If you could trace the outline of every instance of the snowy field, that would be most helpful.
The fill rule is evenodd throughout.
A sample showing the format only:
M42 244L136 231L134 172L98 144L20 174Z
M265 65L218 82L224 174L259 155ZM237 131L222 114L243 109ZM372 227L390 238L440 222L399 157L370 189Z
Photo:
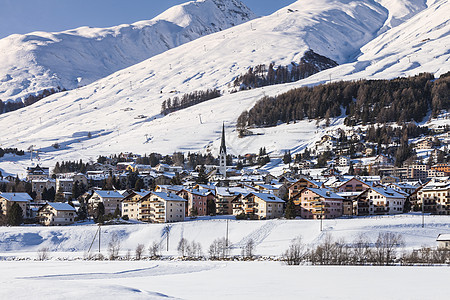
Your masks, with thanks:
M450 216L425 216L425 228L421 227L422 219L420 215L408 215L346 219L324 220L323 225L324 230L320 232L320 220L286 220L244 221L228 220L228 227L229 240L231 244L231 255L240 255L244 246L250 238L255 242L255 255L278 257L287 249L294 238L301 236L304 243L308 246L313 246L322 242L326 234L331 235L333 239L344 239L346 243L352 243L359 235L363 234L373 243L381 232L390 232L403 235L405 243L405 250L417 249L423 246L436 247L436 237L442 233L450 233ZM23 227L0 227L0 260L19 258L36 259L38 249L48 248L53 259L60 258L83 258L94 240L93 251L98 251L98 238L94 239L98 226L94 224L80 226L52 227L31 226ZM147 252L148 247L155 242L159 243L163 247L162 256L178 256L177 247L181 238L200 243L205 255L210 246L215 239L225 237L227 230L227 220L219 217L209 220L199 220L170 224L169 243L169 251L166 251L167 243L167 237L165 233L166 224L145 224L102 226L100 251L107 256L107 246L114 233L119 236L121 244L121 256L129 250L134 254L137 244L144 244Z
M100 299L362 299L445 299L449 296L446 289L450 275L450 267L349 267L287 266L279 262L157 262L150 261L128 262L85 262L79 261L63 262L57 261L35 262L13 261L15 262L0 262L1 299L81 299L85 298Z

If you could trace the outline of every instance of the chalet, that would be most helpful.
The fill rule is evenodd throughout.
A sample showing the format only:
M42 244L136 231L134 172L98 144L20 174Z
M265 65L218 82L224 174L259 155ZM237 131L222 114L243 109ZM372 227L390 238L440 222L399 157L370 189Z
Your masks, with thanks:
M323 187L323 183L305 178L303 177L291 185L290 185L288 189L289 193L289 197L290 199L301 190L306 187L316 188L320 188Z
M28 211L28 207L29 203L33 200L29 194L27 193L0 193L0 210L3 215L7 215L11 207L14 203L18 204L22 210L22 214L23 218L27 218L29 215Z
M450 184L449 180L444 182L430 182L423 186L417 193L417 203L424 204L424 211L444 215L450 215Z
M44 179L49 178L49 168L42 167L38 165L35 167L28 167L27 170L27 178L26 176L27 181L31 181L35 179Z
M271 194L265 193L260 193L252 192L244 196L239 196L232 201L233 205L233 214L238 215L243 213L249 215L253 215L260 219L269 219L278 218L283 216L283 208L285 201Z
M296 206L297 214L306 219L330 219L342 216L343 212L343 204L344 198L338 195L329 189L325 188L304 187L298 194L294 195L293 200Z
M41 224L48 226L54 226L69 225L75 222L76 213L76 209L70 205L66 203L54 202L49 202L39 209L37 216Z
M136 220L141 220L140 212L142 208L142 203L141 199L150 193L151 192L134 192L134 191L127 195L121 202L121 213L122 217L128 217L129 219Z
M356 204L357 206L357 211L358 215L388 215L399 214L403 213L406 197L404 194L387 187L370 187L359 196Z
M256 188L261 192L268 193L270 193L280 198L283 197L287 190L284 185L280 184L276 185L266 184L256 184L255 187Z
M431 139L427 138L425 139L420 141L415 144L415 148L419 150L422 149L432 149L433 147L433 141Z
M450 250L450 234L439 234L439 235L436 240L438 243L438 248L442 249L446 249Z
M219 215L231 215L233 212L232 200L237 196L241 194L242 195L246 195L255 190L249 190L244 188L238 187L216 187L215 195L216 197L216 213Z
M96 208L100 202L103 203L105 210L105 214L114 214L115 211L117 207L121 210L121 201L123 200L124 196L117 191L111 190L99 190L94 192L92 196L89 200L89 204L92 208Z
M369 188L371 185L355 177L354 177L337 187L338 192L361 192Z
M185 206L186 200L175 194L167 192L151 192L140 200L141 201L140 220L153 223L163 223L184 221L185 217Z

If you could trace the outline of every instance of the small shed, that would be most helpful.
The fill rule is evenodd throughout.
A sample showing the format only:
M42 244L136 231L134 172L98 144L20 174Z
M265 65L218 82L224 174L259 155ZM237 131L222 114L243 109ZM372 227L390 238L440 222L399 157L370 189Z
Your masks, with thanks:
M436 241L438 242L438 248L449 249L450 249L450 234L439 234Z

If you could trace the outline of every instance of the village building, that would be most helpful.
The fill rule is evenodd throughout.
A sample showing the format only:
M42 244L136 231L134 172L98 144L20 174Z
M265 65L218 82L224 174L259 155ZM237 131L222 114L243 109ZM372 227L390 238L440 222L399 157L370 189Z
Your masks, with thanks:
M331 190L326 188L321 188L305 187L292 197L296 208L297 214L303 218L308 219L331 219L341 217L343 214L343 204L344 198L338 195Z
M16 203L19 205L22 210L22 217L25 218L29 217L28 207L29 203L33 200L29 194L27 193L0 193L0 210L3 215L7 215L13 204Z
M151 192L136 192L132 191L129 195L122 199L121 204L121 213L122 217L127 217L128 219L135 220L141 220L141 216L140 213L142 209L142 203L141 199L150 193Z
M358 215L388 215L399 214L403 213L405 202L407 197L404 194L387 187L379 186L375 187L371 187L362 193L358 198L356 211L358 212Z
M216 187L215 195L216 197L216 214L221 215L229 215L233 214L233 207L232 202L235 197L239 195L246 195L255 190L251 190L239 187Z
M431 182L421 188L417 193L417 204L422 205L423 203L424 207L423 208L425 212L429 212L442 215L450 215L450 184L447 180L446 182Z
M36 167L28 167L27 169L27 173L26 180L29 181L40 179L44 179L49 178L49 168L38 166L40 165L36 165Z
M184 189L176 194L188 201L187 202L185 216L205 216L216 212L208 212L208 202L213 201L214 203L215 198L214 193L207 189L199 190L201 189Z
M439 234L439 235L436 240L438 243L438 248L441 249L446 249L450 250L450 234Z
M357 178L354 177L337 187L337 191L342 192L361 192L369 188L371 185Z
M295 195L301 190L306 187L316 188L320 188L323 187L323 183L305 178L301 178L294 183L290 185L288 189L289 193L289 197L290 199Z
M69 225L75 222L76 213L76 209L70 205L66 203L56 202L49 202L38 210L37 218L38 218L40 223L47 226L54 226Z
M98 190L94 192L92 196L89 200L89 205L90 205L92 209L96 209L99 203L103 203L105 210L105 214L114 214L117 208L121 209L122 205L121 206L121 202L124 197L124 196L117 191L111 190Z
M285 201L277 197L272 194L252 192L244 196L242 195L237 197L232 201L233 209L233 215L237 215L244 214L252 216L256 216L257 219L268 219L279 218L283 216L284 210L284 205Z
M140 199L141 203L140 220L152 223L162 223L177 222L184 221L185 217L185 210L186 200L175 194L168 192L152 192Z
M54 200L52 199L42 199L42 194L45 190L49 191L52 187L56 193L56 182L54 179L50 179L46 178L48 179L35 179L31 181L32 189L32 191L36 193L36 200Z

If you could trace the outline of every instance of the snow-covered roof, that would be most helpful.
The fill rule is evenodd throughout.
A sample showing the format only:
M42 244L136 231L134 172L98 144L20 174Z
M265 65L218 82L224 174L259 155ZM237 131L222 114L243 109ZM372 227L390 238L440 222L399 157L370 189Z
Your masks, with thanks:
M2 197L9 201L18 202L26 202L31 201L33 200L31 196L27 193L0 193L0 197Z
M56 210L61 211L76 211L76 209L67 203L55 202L48 202L47 204Z
M263 188L263 189L272 190L277 190L280 188L272 185L266 184L259 184L256 186Z
M393 189L388 187L371 187L371 189L383 196L387 198L405 198L405 195L404 195Z
M273 195L274 194L262 193L256 193L252 192L251 194L252 194L266 202L284 203L285 201L280 198Z
M216 187L216 194L227 197L225 196L235 196L239 194L245 194L245 195L253 191L251 190L239 187Z
M124 196L117 191L109 190L98 190L93 193L96 193L99 197L104 198L124 198Z
M307 189L315 193L321 197L322 197L325 199L333 199L344 200L344 198L342 197L330 190L325 188L311 188L307 187L306 189Z
M450 241L450 234L439 234L439 235L436 241Z
M162 192L151 192L151 194L155 195L165 200L166 201L180 201L185 202L188 200L186 200L181 197L177 195L172 193Z

